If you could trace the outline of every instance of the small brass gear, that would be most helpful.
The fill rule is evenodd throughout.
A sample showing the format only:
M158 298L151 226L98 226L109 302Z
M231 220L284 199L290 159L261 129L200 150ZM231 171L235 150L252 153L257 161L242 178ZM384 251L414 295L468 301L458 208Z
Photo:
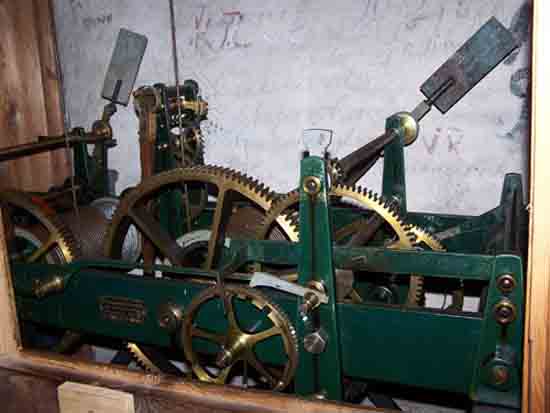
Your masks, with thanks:
M382 218L394 231L396 239L386 246L389 248L408 249L414 248L416 240L412 226L405 223L396 208L387 200L370 190L339 184L334 184L329 193L329 197L353 201L361 208L369 209ZM294 190L278 200L268 212L257 234L257 239L273 239L272 234L277 227L281 228L286 236L286 240L297 243L299 239L299 209L300 191ZM423 280L421 276L412 275L410 279L406 302L411 305L418 305L422 303L423 295ZM336 231L334 235L335 242L344 239L358 229L355 222ZM351 296L354 301L361 301L356 291L351 291Z
M124 241L130 227L135 225L145 238L157 237L155 246L163 257L174 265L200 266L211 270L215 264L213 247L221 237L219 229L223 224L225 235L230 238L252 238L267 211L277 197L267 186L249 177L234 170L217 166L197 165L190 167L171 170L148 178L123 197L109 225L105 239L105 256L119 260L122 256ZM179 241L166 236L159 222L146 220L139 225L133 222L135 210L143 209L149 201L167 188L183 186L187 184L190 188L197 185L210 196L215 197L223 203L229 199L228 194L236 194L237 202L228 206L217 203L213 226L210 231L209 241L193 244L183 248ZM147 347L130 342L127 347L139 365L150 371L159 371L159 365L170 366L161 355L149 351ZM166 372L166 368L160 369ZM218 212L219 218L216 222Z
M217 286L207 288L197 295L187 307L181 334L181 340L187 358L195 375L202 381L222 384L227 382L234 367L238 363L244 363L259 375L259 381L269 389L279 391L287 387L294 377L298 363L298 343L295 330L288 317L280 307L256 289L232 285L226 285L221 288ZM227 329L223 332L206 330L204 326L198 326L198 320L200 311L206 304L214 300L223 301L223 306L217 306L225 308L227 324ZM279 338L282 345L280 349L285 360L282 369L268 366L261 360L256 352L256 346L272 338ZM216 364L219 371L215 372L211 369L204 366L194 346L193 338L209 341L216 345L218 349ZM252 306L262 315L263 319L257 319L251 328L243 328L236 312L235 298L239 300L245 305ZM258 326L262 326L265 321L270 326L259 332L255 330Z
M177 138L177 144L178 148L174 151L177 167L185 167L193 165L204 165L204 139L201 130L198 128L190 128L186 129L183 136ZM183 152L180 146L183 142Z

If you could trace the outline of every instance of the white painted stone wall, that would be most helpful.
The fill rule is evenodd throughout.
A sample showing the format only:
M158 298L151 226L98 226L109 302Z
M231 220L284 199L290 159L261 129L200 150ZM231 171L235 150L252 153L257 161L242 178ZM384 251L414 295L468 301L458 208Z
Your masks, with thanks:
M340 157L383 132L385 117L397 111L410 110L421 100L419 85L491 16L495 16L523 41L528 37L530 6L523 0L339 0L175 0L181 78L195 78L201 84L203 96L210 102L210 120L205 127L207 162L230 166L256 176L278 191L290 190L297 184L301 130L316 127L333 129L336 137L331 152ZM498 204L502 180L506 172L525 172L527 163L528 136L527 77L530 51L528 42L523 42L520 51L499 67L444 117L434 110L422 123L421 135L415 144L406 150L408 197L410 210L478 214ZM103 104L100 97L104 76L119 28L123 27L147 35L149 43L136 86L158 82L173 83L168 1L138 0L54 0L60 53L66 89L67 105L73 125L89 125L99 114ZM120 146L111 151L111 167L119 171L117 191L137 182L140 174L136 116L131 106L121 109L112 122ZM379 191L381 186L381 168L376 168L362 183Z

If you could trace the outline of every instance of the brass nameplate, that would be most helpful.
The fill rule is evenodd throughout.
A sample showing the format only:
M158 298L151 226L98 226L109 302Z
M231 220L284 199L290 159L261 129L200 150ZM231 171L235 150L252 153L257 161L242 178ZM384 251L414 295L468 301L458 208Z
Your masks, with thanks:
M145 320L147 312L144 302L140 300L129 299L124 297L119 297L105 296L99 298L99 306L102 318L112 321L116 321L125 322L131 324L142 324Z

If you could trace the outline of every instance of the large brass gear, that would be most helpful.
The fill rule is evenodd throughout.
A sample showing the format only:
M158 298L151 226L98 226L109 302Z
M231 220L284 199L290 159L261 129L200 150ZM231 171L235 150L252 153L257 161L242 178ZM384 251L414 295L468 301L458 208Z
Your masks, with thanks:
M264 383L270 390L280 391L287 387L293 378L298 364L298 343L295 330L284 311L276 304L256 289L232 285L221 286L215 286L205 289L195 297L186 309L181 337L186 357L195 375L202 381L222 384L227 382L231 372L236 364L242 362L259 374L259 381ZM227 329L223 332L207 330L203 327L197 325L200 311L204 305L213 300L219 300L221 305L217 308L224 308L227 322ZM281 349L286 359L282 370L266 366L255 352L256 345L272 338L280 337L282 344ZM215 372L203 365L193 343L194 338L205 340L215 344L219 348L216 358L216 364L220 371ZM256 320L253 326L247 328L242 326L235 309L235 298L251 306L263 314L264 320ZM254 331L256 327L267 320L270 326L259 332Z
M372 191L358 187L336 184L331 187L329 197L352 200L362 208L368 209L374 212L384 220L394 230L395 238L391 243L385 245L389 248L410 249L415 247L416 240L415 227L404 222L397 209L389 202ZM269 211L257 234L257 239L280 239L272 235L274 228L280 227L286 235L288 241L295 242L299 241L298 210L300 195L299 191L295 190L290 192L284 197L278 200ZM406 303L410 305L418 305L422 303L424 297L423 286L423 276L411 275ZM344 273L340 274L337 272L337 285L345 285L348 293L342 294L338 293L339 296L351 294L352 301L361 301L359 296L354 290L349 288L349 278ZM357 230L357 223L352 223L334 233L335 243L344 239ZM338 278L342 278L340 284Z
M8 208L11 216L14 237L13 244L9 249L10 259L30 263L43 261L50 264L67 264L81 257L80 247L69 228L63 224L53 209L43 199L18 191L1 191L0 196L0 202ZM49 350L59 353L66 353L75 350L81 341L81 334L67 330ZM24 251L20 251L20 246L23 246ZM30 251L25 251L30 247Z
M80 248L72 233L59 219L54 210L49 207L45 201L38 197L34 197L25 193L16 191L1 191L0 196L0 202L15 210L13 216L18 217L18 209L21 213L22 221L13 223L16 240L19 236L36 248L30 256L13 257L16 259L20 259L26 262L36 262L43 259L50 263L62 264L71 262L81 256ZM24 222L25 216L30 218L32 222Z
M271 206L276 196L268 187L249 177L231 169L215 166L194 166L188 168L174 169L151 177L144 181L125 196L114 214L106 234L105 243L105 253L107 257L120 259L121 253L121 247L126 233L133 220L140 221L141 216L136 216L136 209L143 208L144 203L164 189L185 184L197 183L208 186L209 194L218 197L213 227L213 244L217 239L217 227L223 224L226 230L226 235L234 238L245 237L249 234L255 232L264 214ZM158 249L174 264L181 264L170 248L177 250L177 245L171 244L165 247L159 239L152 239ZM146 228L145 222L137 222L138 229L147 237L160 238L154 228ZM236 206L227 211L227 203L233 202L226 195L231 194L237 194L240 199L245 201L245 205ZM209 246L209 254L207 261L206 268L212 268L213 262L213 245Z
M105 239L105 256L120 260L125 237L129 227L134 224L145 238L149 238L165 260L174 265L196 266L197 261L188 257L198 254L192 249L197 246L207 250L205 258L201 256L200 266L207 269L215 269L215 249L222 237L237 238L252 238L267 211L277 197L268 187L249 177L233 170L217 166L206 166L202 165L185 168L175 169L150 177L132 190L122 199L109 225ZM182 248L180 241L171 239L163 230L159 222L150 221L150 218L141 219L145 214L134 211L144 209L148 201L164 189L174 186L191 185L200 184L210 196L217 197L216 209L208 245L192 245ZM163 360L148 349L135 343L129 343L128 348L140 366L150 371L157 371L160 363L165 364ZM245 201L237 205L231 205L234 200Z

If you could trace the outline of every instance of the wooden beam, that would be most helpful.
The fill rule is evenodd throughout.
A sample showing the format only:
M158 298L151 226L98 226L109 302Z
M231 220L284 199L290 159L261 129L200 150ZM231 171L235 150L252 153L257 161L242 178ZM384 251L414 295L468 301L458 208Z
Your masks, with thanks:
M172 376L145 374L122 367L79 361L54 355L28 351L24 351L17 355L8 355L0 356L0 390L11 376L19 377L22 375L27 377L27 381L50 382L56 385L69 381L106 387L134 394L137 412L154 413L167 411L174 412L231 412L284 413L289 412L312 413L345 413L390 412L387 410L294 397L266 391L246 390L231 386L223 386L179 379ZM44 410L48 412L57 410Z
M548 158L550 154L550 41L550 25L550 3L546 0L534 0L533 29L531 139L530 184L530 231L527 279L526 312L525 316L526 328L524 344L523 387L523 411L542 412L550 411L550 336L549 319L550 297L550 164Z

